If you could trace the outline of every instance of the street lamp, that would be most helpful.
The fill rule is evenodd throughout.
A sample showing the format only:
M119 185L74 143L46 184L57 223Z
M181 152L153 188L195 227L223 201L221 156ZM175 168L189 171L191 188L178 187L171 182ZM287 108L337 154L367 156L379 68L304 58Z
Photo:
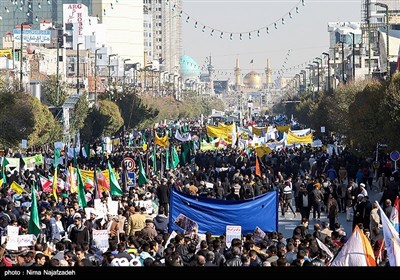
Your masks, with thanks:
M111 84L111 67L110 65L111 61L111 57L116 56L118 55L116 54L112 54L108 55L108 78L109 88Z
M322 54L327 56L327 60L328 72L328 92L329 94L331 90L331 86L330 75L331 77L330 68L330 57L329 53L325 52L322 53Z
M345 67L344 52L344 42L343 40L338 43L341 43L342 55L341 64L342 62L342 82L345 83Z
M352 36L352 76L354 82L355 80L355 33L351 32L349 32Z
M317 64L317 92L319 96L320 84L320 62L318 61L314 61L312 62Z
M77 74L77 94L79 95L80 86L79 81L79 60L80 56L79 51L79 46L83 44L84 43L77 43L77 72L76 70Z
M95 106L97 106L97 56L98 58L97 54L100 49L96 49L95 52L95 63L94 68L95 66L94 73L94 83L95 99Z
M386 19L386 49L387 67L387 81L390 77L390 70L389 51L389 20L388 5L383 3L377 2L376 1L375 5L381 7L385 9Z
M21 93L23 89L23 54L23 31L24 25L28 25L28 23L24 22L20 24L20 59L20 84L19 86L20 88Z
M125 67L126 62L132 60L130 59L124 59L123 62L123 91L125 91L125 70L126 72Z

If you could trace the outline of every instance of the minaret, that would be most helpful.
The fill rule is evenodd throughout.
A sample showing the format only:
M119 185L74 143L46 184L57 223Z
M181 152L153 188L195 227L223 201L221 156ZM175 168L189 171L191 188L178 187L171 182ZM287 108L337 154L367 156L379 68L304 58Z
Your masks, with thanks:
M266 87L268 90L269 85L271 82L271 71L269 63L269 59L267 59L267 65L265 69L266 83Z
M240 79L241 74L239 62L239 58L237 58L236 61L236 65L234 69L235 81L235 89L238 90L239 90L241 82Z

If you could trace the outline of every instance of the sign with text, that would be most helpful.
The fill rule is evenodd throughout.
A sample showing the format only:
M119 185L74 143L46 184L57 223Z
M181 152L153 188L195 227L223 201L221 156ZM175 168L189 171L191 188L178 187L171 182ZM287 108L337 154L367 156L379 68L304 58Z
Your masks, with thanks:
M51 30L36 30L24 29L22 33L23 35L23 43L34 44L50 44L51 42ZM15 29L13 30L14 36L14 42L20 42L21 40L21 30L19 29Z
M234 238L237 238L241 240L241 226L227 225L226 228L226 244L229 249L231 247L231 243Z

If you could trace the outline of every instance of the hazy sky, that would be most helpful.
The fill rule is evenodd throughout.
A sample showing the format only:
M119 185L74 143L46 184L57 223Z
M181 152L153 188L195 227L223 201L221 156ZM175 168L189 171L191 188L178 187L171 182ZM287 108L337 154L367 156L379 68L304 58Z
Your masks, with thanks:
M182 16L183 38L183 53L192 57L200 66L204 65L205 58L211 54L213 64L216 70L224 73L223 75L216 73L219 78L226 79L225 72L233 73L236 58L239 58L242 73L247 73L252 69L263 73L268 58L273 72L282 69L283 64L287 69L308 62L329 49L329 35L327 28L327 22L344 21L360 22L361 18L361 0L304 0L304 6L297 0L210 0L183 0L183 12L188 14ZM284 77L292 77L304 67L284 73ZM214 31L213 36L210 35L212 28L225 31L222 40L220 36L220 31ZM259 38L256 31L252 32L252 36L249 40L249 31L261 29ZM239 34L234 34L230 41L230 32L242 33L242 40L239 39ZM266 33L266 26L269 26L269 34ZM274 28L274 22L277 22L277 29ZM194 26L196 20L198 24L196 29ZM189 22L185 23L189 14ZM201 32L205 24L205 32ZM287 13L292 13L292 19ZM284 24L282 24L281 18L284 18ZM295 7L299 8L297 14ZM253 58L253 64L249 63Z

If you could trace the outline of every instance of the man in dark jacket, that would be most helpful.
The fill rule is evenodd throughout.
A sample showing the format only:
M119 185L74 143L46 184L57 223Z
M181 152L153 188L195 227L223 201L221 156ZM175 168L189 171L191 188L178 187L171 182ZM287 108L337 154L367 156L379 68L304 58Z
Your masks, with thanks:
M163 208L159 208L158 214L153 220L156 231L163 234L168 232L168 227L169 219L168 217L164 215L164 210Z
M164 210L165 215L168 216L169 214L169 188L167 184L167 181L164 177L162 180L161 186L160 184L156 191L156 192L159 202L159 208L163 208Z
M72 242L77 244L78 246L82 247L85 242L89 243L90 240L89 235L89 231L87 227L82 224L82 220L81 217L77 216L74 220L74 225L71 230L69 238Z

